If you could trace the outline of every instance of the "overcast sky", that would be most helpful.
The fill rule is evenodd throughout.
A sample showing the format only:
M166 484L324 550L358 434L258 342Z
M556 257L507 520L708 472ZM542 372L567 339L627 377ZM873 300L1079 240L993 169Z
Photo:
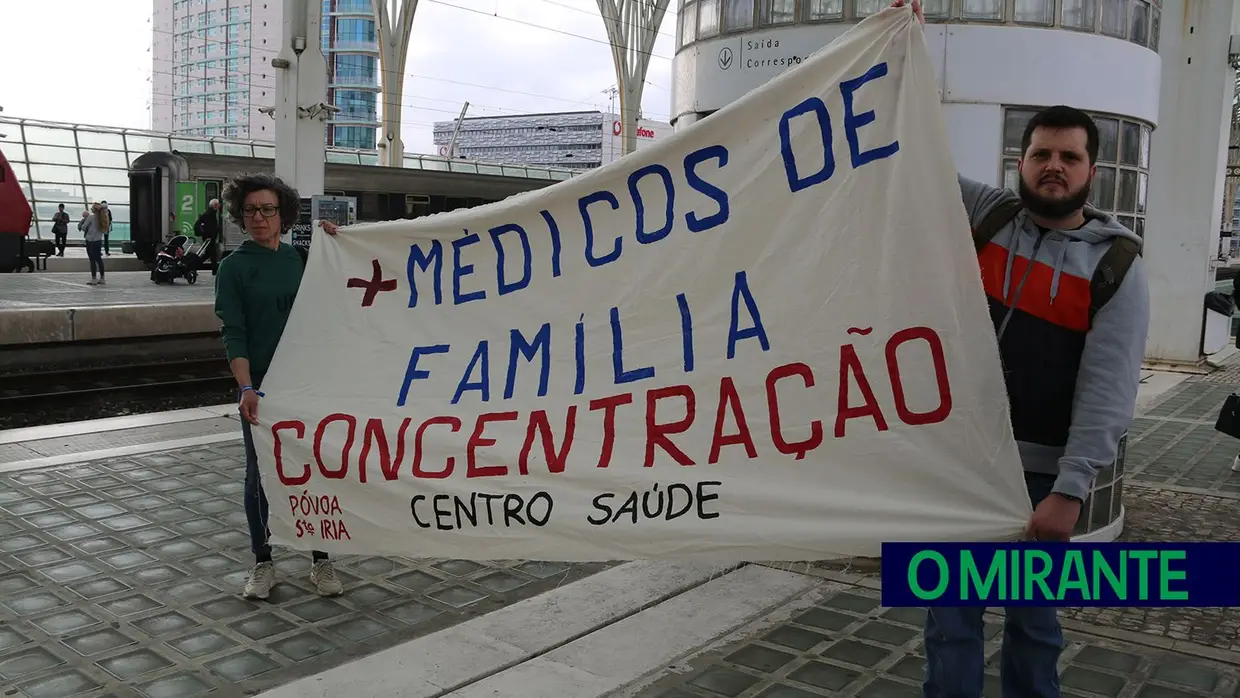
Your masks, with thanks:
M406 68L403 120L406 151L432 153L431 122L456 118L465 99L471 103L470 116L608 108L610 98L603 92L616 83L607 37L595 0L419 0ZM8 32L0 47L0 104L6 116L140 128L150 128L150 18L152 3L148 0L1 0L5 26L27 28ZM667 121L670 102L670 60L674 47L675 16L668 10L651 60L643 102L644 117Z

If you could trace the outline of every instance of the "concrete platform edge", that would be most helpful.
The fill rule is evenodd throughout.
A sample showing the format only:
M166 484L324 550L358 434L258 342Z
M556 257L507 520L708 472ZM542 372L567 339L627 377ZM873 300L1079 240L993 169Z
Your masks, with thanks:
M232 441L241 439L241 432L239 428L235 433L215 434L176 440L141 444L130 446L53 456L6 463L0 463L0 473L77 464L102 459L128 456L167 450L172 450Z
M355 692L359 685L366 685L369 694L405 698L438 698L505 671L649 609L707 584L729 569L717 565L633 561L456 626L259 694L264 698L334 698Z
M33 441L51 438L60 438L161 425L233 416L237 414L236 404L228 404L178 410L86 420L4 430L0 430L0 445Z
M32 344L46 344L218 333L219 321L215 314L213 303L208 300L151 304L4 309L0 309L0 346L14 347Z
M642 680L682 658L700 653L703 648L762 618L823 584L813 577L750 564L549 652L449 694L448 698L545 698L552 695L568 698L602 698Z

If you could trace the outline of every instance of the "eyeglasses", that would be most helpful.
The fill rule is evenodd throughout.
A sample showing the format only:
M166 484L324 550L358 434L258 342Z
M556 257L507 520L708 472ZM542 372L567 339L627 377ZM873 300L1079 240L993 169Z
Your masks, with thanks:
M250 218L256 218L258 214L263 218L270 218L276 215L279 211L278 206L269 204L260 206L244 206L242 210L243 217Z

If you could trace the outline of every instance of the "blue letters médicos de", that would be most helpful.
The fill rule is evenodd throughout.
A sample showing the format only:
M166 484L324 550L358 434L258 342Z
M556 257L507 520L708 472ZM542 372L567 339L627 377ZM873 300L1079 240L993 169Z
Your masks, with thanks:
M551 243L550 276L561 277L565 263L561 228L570 224L584 230L583 262L590 268L606 267L634 249L625 235L601 231L595 223L600 214L621 209L621 197L628 197L635 212L633 240L639 245L653 245L669 237L676 226L676 169L690 189L709 200L704 209L684 213L684 226L690 233L705 233L728 222L731 214L730 195L711 180L711 174L730 166L747 166L732 162L727 148L717 143L691 152L673 166L653 162L628 174L626 191L599 190L580 197L573 221L558 220L547 210L539 211L542 224L538 230L529 230L515 223L502 224L483 232L470 231L446 243L438 239L410 246L406 269L409 309L426 303L460 305L521 292L530 286L535 274L531 235L548 236ZM842 129L851 167L855 170L899 153L899 141L863 149L862 130L879 119L874 111L856 111L857 94L868 84L888 76L888 64L883 62L838 85L844 106L837 125L822 98L814 95L784 111L776 126L786 183L791 193L806 192L832 178L838 169L834 138L836 128ZM539 364L538 397L548 393L553 326L546 322L538 328L511 329L509 341L497 351L508 367L501 385L504 400L514 397L516 371L521 359ZM763 352L770 350L770 342L745 271L734 271L727 358L736 358L738 341L754 339ZM451 401L456 405L467 393L475 393L483 403L492 400L490 343L484 339L465 349L473 354ZM655 377L653 366L625 367L622 322L618 306L608 312L613 363L611 383L618 386ZM413 346L395 403L404 407L416 382L430 377L430 371L418 364L432 355L450 353L451 346L443 343ZM682 293L675 296L681 319L684 372L694 371L693 325L689 299ZM575 365L574 396L586 391L584 316L572 330ZM488 285L477 281L481 271L468 261L471 247L488 244L496 251L495 272ZM813 120L818 137L793 139L793 124L800 119ZM662 187L665 204L651 209L640 188ZM797 156L823 163L814 171L804 171ZM508 262L516 254L520 264Z

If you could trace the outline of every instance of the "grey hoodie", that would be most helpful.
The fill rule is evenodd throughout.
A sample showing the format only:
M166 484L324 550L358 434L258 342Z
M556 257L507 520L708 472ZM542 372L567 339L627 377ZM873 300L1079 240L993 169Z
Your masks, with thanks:
M107 215L102 213L96 214L92 214L85 219L81 228L83 232L83 238L85 242L101 242L104 237L104 229L100 219L100 215Z
M1134 413L1149 324L1149 299L1146 272L1141 258L1135 260L1114 296L1088 323L1089 283L1099 261L1114 238L1125 237L1140 242L1140 238L1117 222L1114 216L1086 207L1086 224L1078 230L1042 232L1023 208L978 256L1002 355L1015 433L1025 471L1058 475L1052 491L1085 500L1099 470L1115 460L1119 440L1128 428ZM962 200L974 227L999 203L1018 194L960 177Z

